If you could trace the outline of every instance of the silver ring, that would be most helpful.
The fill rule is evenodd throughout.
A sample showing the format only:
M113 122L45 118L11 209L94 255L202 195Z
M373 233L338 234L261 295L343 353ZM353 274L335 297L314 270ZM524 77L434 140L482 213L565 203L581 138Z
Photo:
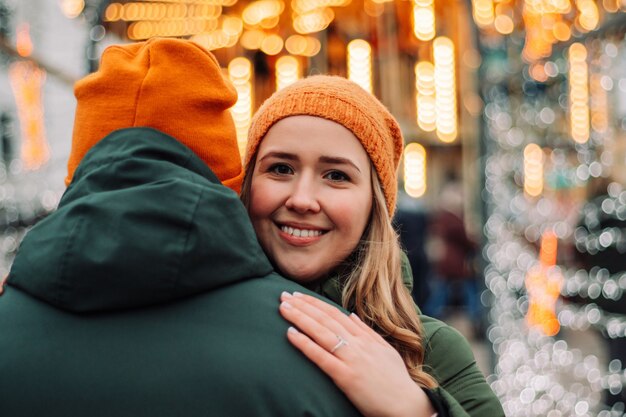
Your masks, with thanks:
M333 353L342 347L348 345L348 342L340 336L337 335L338 341L336 345L330 350L330 353Z

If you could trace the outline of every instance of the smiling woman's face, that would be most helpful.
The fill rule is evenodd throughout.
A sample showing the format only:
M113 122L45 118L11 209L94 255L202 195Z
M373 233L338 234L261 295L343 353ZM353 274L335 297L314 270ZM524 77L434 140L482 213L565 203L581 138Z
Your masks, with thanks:
M339 124L322 118L307 116L292 116L281 120L272 126L259 146L251 182L249 212L260 243L270 259L282 274L297 282L307 283L325 276L345 259L356 247L366 227L372 206L371 165L369 158L361 144L351 131Z

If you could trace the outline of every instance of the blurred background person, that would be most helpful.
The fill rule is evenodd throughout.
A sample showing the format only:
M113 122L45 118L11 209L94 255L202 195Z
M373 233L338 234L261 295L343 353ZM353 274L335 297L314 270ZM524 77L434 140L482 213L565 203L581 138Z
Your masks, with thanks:
M428 279L431 275L429 261L426 252L426 243L428 220L428 215L421 201L410 197L402 192L398 192L398 206L393 221L395 227L399 235L402 246L407 256L412 272L413 281L412 296L416 304L422 309L428 297L430 292Z
M425 314L439 318L443 317L453 298L459 296L462 300L472 324L476 331L481 320L481 312L477 277L473 264L478 245L467 233L463 219L463 210L464 202L462 185L456 176L449 174L441 192L437 207L433 212L429 223L427 251L432 265L432 276L430 280L431 292L424 306Z

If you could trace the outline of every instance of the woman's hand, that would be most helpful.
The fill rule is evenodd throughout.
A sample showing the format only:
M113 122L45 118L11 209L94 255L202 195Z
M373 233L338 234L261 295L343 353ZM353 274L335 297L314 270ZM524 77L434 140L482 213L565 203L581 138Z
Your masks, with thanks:
M8 274L1 278L0 279L0 296L3 293L4 289L4 287L8 278Z
M431 417L435 412L426 395L411 378L399 353L379 335L365 324L354 314L347 316L335 307L313 297L295 292L291 294L284 292L281 296L280 311L283 317L300 330L290 327L287 334L289 341L326 373L345 394L361 413L369 417L392 416Z

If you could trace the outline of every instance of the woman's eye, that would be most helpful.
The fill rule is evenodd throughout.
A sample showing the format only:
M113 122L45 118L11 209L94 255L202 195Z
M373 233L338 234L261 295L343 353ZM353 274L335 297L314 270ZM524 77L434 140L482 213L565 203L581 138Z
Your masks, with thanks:
M346 174L340 171L332 171L328 173L327 173L325 177L329 180L335 182L341 182L348 181L351 179Z
M270 167L268 171L279 175L288 175L294 172L293 171L288 165L284 164L275 164L271 166Z

